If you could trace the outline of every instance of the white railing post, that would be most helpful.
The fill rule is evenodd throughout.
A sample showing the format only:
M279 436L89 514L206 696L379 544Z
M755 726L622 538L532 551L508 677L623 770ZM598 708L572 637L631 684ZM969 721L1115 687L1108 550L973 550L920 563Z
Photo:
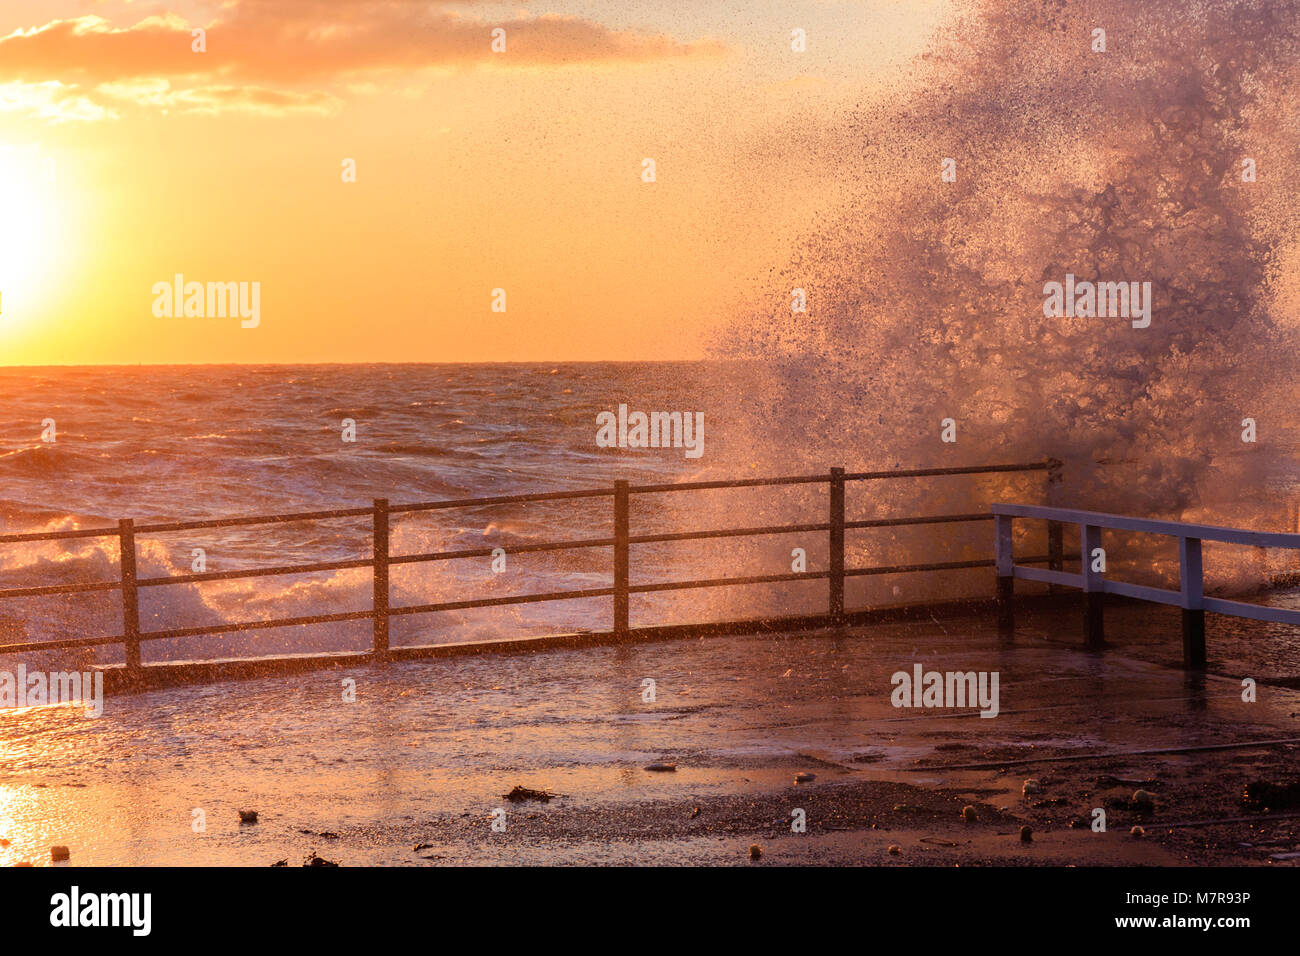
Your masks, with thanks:
M1180 598L1184 660L1185 667L1189 669L1205 669L1206 663L1205 614L1203 607L1203 573L1201 543L1200 539L1179 536L1180 573Z
M1100 573L1093 570L1093 551L1101 547L1101 526L1080 523L1081 556L1081 581L1084 594L1084 627L1087 644L1094 648L1100 647L1104 642L1103 603L1104 595Z
M996 599L999 633L1004 636L1009 635L1014 631L1014 564L1012 531L1013 527L1013 516L997 514L995 518L995 531Z

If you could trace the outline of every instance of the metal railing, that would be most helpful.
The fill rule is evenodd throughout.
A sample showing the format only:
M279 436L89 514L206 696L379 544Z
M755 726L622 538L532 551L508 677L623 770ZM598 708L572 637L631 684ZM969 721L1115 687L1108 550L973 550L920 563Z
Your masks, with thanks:
M1206 667L1205 611L1246 618L1300 626L1300 610L1262 605L1204 596L1203 589L1202 541L1213 541L1258 547L1300 550L1300 534L1264 532L1043 506L999 503L991 506L995 527L999 620L1003 631L1015 628L1012 601L1015 578L1082 589L1085 596L1085 631L1089 645L1100 646L1104 639L1102 595L1109 593L1181 608L1184 663L1189 670ZM1101 529L1112 529L1176 537L1179 546L1180 588L1173 590L1107 579L1100 570L1094 570L1096 550L1101 548ZM1024 566L1015 562L1012 545L1013 520L1018 517L1079 525L1081 570L1077 573Z
M394 505L380 498L367 507L245 517L142 524L123 518L117 528L0 534L0 544L116 536L120 551L120 580L0 589L0 599L108 591L121 592L123 631L120 635L0 644L0 654L123 644L127 672L141 672L141 642L305 625L365 620L373 621L373 660L386 660L390 657L389 624L393 617L448 611L577 599L613 598L611 636L620 637L636 634L629 621L630 595L665 591L824 579L828 580L828 613L800 620L807 626L845 622L844 588L847 577L993 567L993 559L855 568L845 568L845 532L853 529L990 521L994 515L983 513L911 516L848 521L845 516L845 484L890 479L1043 471L1049 473L1049 483L1059 481L1060 462L1048 461L1036 463L847 473L843 468L808 476L637 485L618 480L609 488L458 499ZM390 518L397 515L453 509L594 498L613 499L613 536L520 545L507 550L517 554L606 547L613 549L613 586L398 606L390 604L389 569L399 565L492 556L494 547L393 555L390 546ZM362 518L371 520L373 545L369 558L141 578L137 572L136 537L204 529ZM373 568L373 600L367 609L264 620L227 622L144 631L140 624L139 595L141 588L364 568ZM629 533L632 496L707 490L784 486L822 483L830 489L826 522L635 535ZM828 533L828 570L630 584L631 545L778 534ZM1058 533L1047 557L1023 559L1062 567ZM767 619L719 622L740 634Z

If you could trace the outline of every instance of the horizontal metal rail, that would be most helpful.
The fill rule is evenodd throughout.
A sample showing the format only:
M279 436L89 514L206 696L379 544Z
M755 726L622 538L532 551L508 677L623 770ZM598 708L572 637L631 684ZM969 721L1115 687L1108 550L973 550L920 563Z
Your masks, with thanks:
M425 613L441 611L481 608L507 605L583 599L611 596L615 594L615 589L610 587L577 590L504 596L505 597L393 607L388 612L393 615Z
M208 572L184 574L165 577L137 579L137 587L201 582L283 575L296 575L336 570L343 570L372 567L374 563L372 559L354 559L339 561L297 565L236 570L221 572ZM0 597L5 596L5 592L0 592Z
M629 486L629 491L633 493L659 493L683 491L709 490L823 483L831 481L831 474L814 474L816 475L734 480L720 480Z
M1268 548L1300 549L1300 533L1279 533L1230 528L1219 526L1187 523L1168 520L1141 518L1089 511L1043 506L999 503L991 507L992 515L1049 519L1067 523L1170 536L1177 538L1192 538Z
M938 477L1035 471L1058 472L1062 463L1052 459L1039 462L1015 464L900 470L848 473L844 477L846 481L876 480L901 477Z
M860 568L844 567L844 532L849 530L987 521L993 516L983 513L877 518L849 521L845 518L844 483L880 479L1048 471L1059 481L1059 462L847 473L838 467L822 475L637 485L619 481L611 488L506 495L390 505L386 499L376 499L371 507L296 512L284 514L136 524L125 518L114 528L0 535L0 544L117 536L121 561L121 580L0 589L0 598L27 598L120 590L123 604L123 634L113 636L18 642L0 645L0 654L120 644L125 648L128 671L139 672L142 641L245 632L275 628L367 620L373 621L375 659L388 657L388 620L396 616L546 602L614 598L613 635L629 633L628 602L629 595L714 587L829 580L831 609L824 619L828 624L844 621L843 587L846 577L990 567L995 560L977 560ZM400 606L389 605L390 566L493 556L500 546L393 555L389 543L389 519L394 514L613 497L614 536L512 545L509 553L539 553L587 548L614 549L614 586ZM136 539L141 535L367 517L372 520L374 545L371 557L342 560L139 578L136 573ZM371 568L374 581L374 600L371 608L264 620L214 623L147 631L139 625L138 588ZM830 484L830 519L824 522L630 535L629 508L632 495L683 491L804 485ZM631 545L771 535L830 533L829 570L631 584L629 578ZM1061 566L1059 554L1024 560Z
M1011 605L1014 578L1078 588L1085 593L1085 629L1089 645L1100 646L1104 640L1101 596L1108 594L1178 607L1182 610L1184 662L1189 669L1203 669L1206 665L1204 617L1205 611L1269 622L1300 626L1300 609L1275 607L1204 596L1202 540L1257 547L1300 550L1300 534L1269 532L1032 505L1000 503L990 506L995 528L1000 619L1004 630L1015 626ZM1101 543L1101 532L1107 529L1165 536L1178 540L1181 584L1176 590L1104 578L1107 555ZM1080 570L1076 573L1055 569L1030 568L1016 562L1012 549L1014 518L1042 519L1078 525L1080 538Z
M590 489L561 492L533 493L516 495L466 499L452 499L440 501L399 505L390 508L390 513L402 513L461 508L469 508L507 504L580 499L584 498L609 497L613 492L609 489Z
M389 560L390 565L405 564L492 556L501 546L439 552L413 553L392 556ZM523 545L512 545L507 550L512 554L549 552L560 550L574 550L586 548L611 547L615 544L615 538L602 538L600 539L583 539Z
M0 653L13 654L63 649L104 646L124 643L123 635L83 638L71 638L12 643L0 646Z
M269 524L275 524L359 517L368 517L373 513L371 508L334 509L333 510L270 515L197 520L136 526L135 534L167 533L178 531Z
M1029 471L1050 471L1059 467L1059 463L1049 460L1035 463L998 465L846 473L841 476L843 481L855 481L903 478L951 476ZM726 481L709 481L633 486L629 490L635 493L653 493L694 490L711 490L731 488L818 483L825 483L832 480L832 474Z
M371 619L375 616L372 610L367 609L354 611L273 619L265 621L232 622L176 628L149 632L139 632L133 636L137 640L151 640L239 632L254 630L325 623L333 623L367 619Z
M99 582L17 588L0 591L0 598L43 596L113 590L119 590L122 585L121 581L111 581L107 582Z

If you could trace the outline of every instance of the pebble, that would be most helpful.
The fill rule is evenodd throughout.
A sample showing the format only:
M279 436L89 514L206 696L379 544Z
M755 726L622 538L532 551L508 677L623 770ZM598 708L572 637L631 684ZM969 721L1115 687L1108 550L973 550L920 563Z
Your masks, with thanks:
M762 854L762 850L760 846L756 844L752 844L749 849L749 855L752 860L756 860L760 858Z
M1022 794L1026 795L1033 794L1040 792L1041 788L1040 782L1034 778L1029 778L1024 781L1022 787Z
M968 823L976 822L977 818L976 809L972 806L968 805L962 808L961 814L964 821Z
M1131 802L1134 808L1141 810L1152 810L1156 807L1154 797L1150 792L1140 789L1134 792Z
M816 774L809 772L801 772L796 774L794 779L796 784L801 783L810 782L816 779Z
M68 861L70 858L70 851L68 847L64 846L51 846L51 859L53 862Z
M1133 826L1130 832L1131 836L1135 838L1142 838L1145 834L1144 828L1140 826Z
M1031 827L1027 825L1023 825L1020 829L1020 841L1027 843L1032 842L1033 838L1033 832Z
M255 810L237 810L241 824L254 824L258 822L258 812Z
M653 763L643 768L647 771L654 772L676 772L676 765L671 763Z
M901 854L901 846L895 844L891 844L888 848L888 854L897 856Z

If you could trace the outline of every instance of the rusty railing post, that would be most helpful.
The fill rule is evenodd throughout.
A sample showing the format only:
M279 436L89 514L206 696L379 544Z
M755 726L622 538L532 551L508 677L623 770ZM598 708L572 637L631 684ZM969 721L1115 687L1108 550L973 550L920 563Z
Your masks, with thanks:
M120 519L119 526L120 560L125 664L127 673L133 677L139 677L142 668L141 657L136 555L133 519Z
M845 468L833 466L830 470L829 498L829 617L832 624L842 624L845 618L844 587L845 573Z
M629 485L626 480L616 480L614 491L614 560L613 631L616 635L625 636L629 631Z
M1090 648L1099 649L1104 645L1104 620L1103 609L1104 593L1101 588L1100 573L1093 570L1093 551L1101 548L1101 527L1093 525L1080 524L1082 588L1084 592L1084 625L1087 644Z
M1048 568L1054 571L1063 571L1063 525L1061 521L1048 520ZM1058 459L1047 459L1048 470L1047 499L1049 505L1056 505L1062 485L1062 476L1063 463ZM1048 593L1055 594L1061 590L1058 585L1049 584Z
M1013 528L1013 517L1009 515L994 514L995 526L996 605L999 635L1003 637L1010 637L1014 631L1014 585Z
M373 657L376 662L388 661L389 656L389 503L387 499L374 499L373 530Z
M1179 537L1180 563L1180 597L1184 659L1185 670L1205 670L1207 663L1205 629L1205 612L1203 608L1203 585L1201 539Z

